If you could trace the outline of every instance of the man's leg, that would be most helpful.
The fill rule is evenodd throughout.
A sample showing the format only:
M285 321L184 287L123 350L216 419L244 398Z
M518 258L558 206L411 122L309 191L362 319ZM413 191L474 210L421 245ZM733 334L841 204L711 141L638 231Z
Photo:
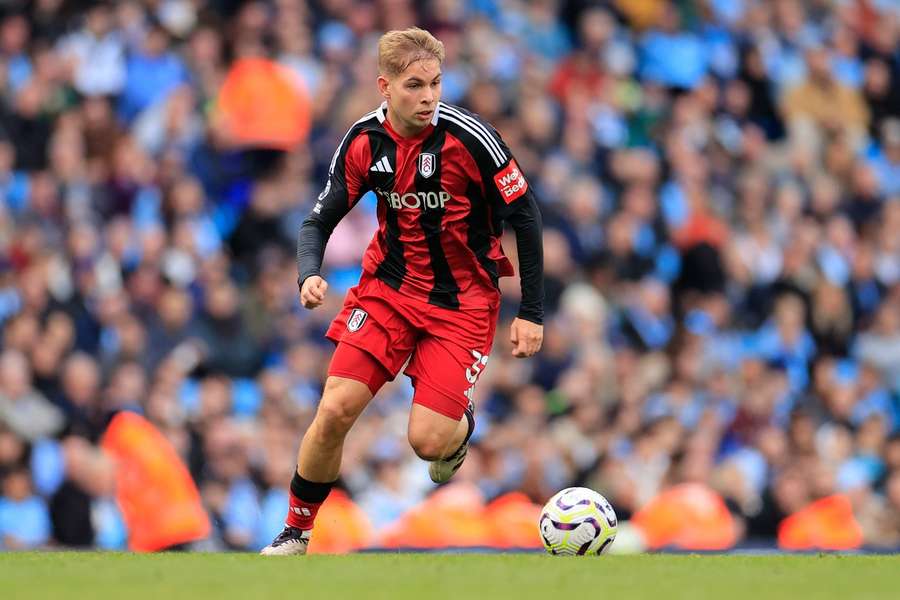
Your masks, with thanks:
M347 344L339 344L334 354L323 394L315 418L303 437L298 454L297 468L290 484L290 504L284 529L271 544L262 550L263 555L305 554L318 510L327 497L339 474L344 439L363 410L388 377L388 372L367 353Z
M408 425L408 440L418 456L429 463L429 475L434 483L443 483L449 480L461 466L467 454L470 438L474 430L474 404L469 400L470 394L452 394L439 390L437 386L432 386L432 382L440 384L442 379L436 369L432 369L426 378L415 377L415 392ZM440 364L445 367L454 361L444 359Z
M351 427L372 398L373 394L368 385L360 381L338 376L329 376L315 417L302 439L297 458L297 473L307 480L315 482L333 482L338 477L344 440Z
M456 408L450 409L446 398L435 397L432 390L423 393L420 387L416 393L410 416L408 434L410 443L418 456L424 460L429 461L429 475L434 483L443 483L449 480L461 466L467 454L470 438L474 430L474 406L470 401L465 408L463 416L456 419Z
M416 388L409 423L409 440L417 455L430 462L429 475L435 483L447 482L460 467L467 454L469 438L474 430L474 405L472 401L477 380L486 367L496 322L496 311L492 309L483 312L459 313L443 310L434 312L430 317L427 330L430 334L418 340L406 373L413 379Z
M413 449L420 458L427 461L435 461L449 456L458 450L465 440L469 432L469 420L465 415L458 420L440 413L420 403L414 403L411 410L408 428L408 439Z

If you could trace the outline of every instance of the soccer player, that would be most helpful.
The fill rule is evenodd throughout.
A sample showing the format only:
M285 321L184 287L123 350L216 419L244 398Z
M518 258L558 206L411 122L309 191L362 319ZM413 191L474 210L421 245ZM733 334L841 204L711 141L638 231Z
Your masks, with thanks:
M301 303L310 310L322 304L328 287L320 272L325 245L336 225L368 190L377 194L379 228L364 254L360 283L348 291L342 310L325 335L336 344L318 410L300 445L297 468L290 485L290 503L285 528L261 554L290 555L306 553L316 513L338 477L344 438L362 411L385 382L393 379L409 359L405 372L415 389L408 425L408 440L418 456L429 463L429 475L436 484L447 481L463 463L474 426L473 387L488 363L500 305L498 278L514 274L499 242L504 221L516 232L522 293L520 307L509 331L515 357L530 357L540 349L543 336L543 270L541 218L532 190L499 133L473 113L440 101L443 44L426 31L415 28L385 33L378 43L378 85L385 102L356 122L345 135L331 161L327 183L299 233L297 256Z

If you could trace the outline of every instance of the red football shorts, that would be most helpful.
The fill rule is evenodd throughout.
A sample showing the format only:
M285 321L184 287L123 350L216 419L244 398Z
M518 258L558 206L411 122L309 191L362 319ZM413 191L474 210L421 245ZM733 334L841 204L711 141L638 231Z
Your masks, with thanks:
M338 345L328 371L329 375L352 378L366 383L374 394L386 380L393 380L409 359L405 372L416 388L413 401L453 419L461 419L471 397L477 378L486 366L493 341L500 305L495 303L482 309L456 311L436 306L401 293L376 278L364 275L359 284L348 291L343 308L331 325L325 336ZM358 351L374 359L374 363Z

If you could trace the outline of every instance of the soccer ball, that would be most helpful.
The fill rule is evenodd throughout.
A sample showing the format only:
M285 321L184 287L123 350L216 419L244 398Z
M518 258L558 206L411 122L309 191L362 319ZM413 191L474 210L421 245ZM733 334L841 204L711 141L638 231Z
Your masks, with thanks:
M588 488L572 487L562 490L553 496L544 506L539 523L540 534L545 548L551 555L569 555L602 554L607 551L615 538L617 530L617 518L611 505L602 495Z

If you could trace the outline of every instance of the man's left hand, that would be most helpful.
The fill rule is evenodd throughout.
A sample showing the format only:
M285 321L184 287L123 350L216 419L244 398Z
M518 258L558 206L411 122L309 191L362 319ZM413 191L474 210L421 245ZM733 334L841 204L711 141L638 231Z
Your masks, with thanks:
M524 358L532 356L540 350L543 338L543 326L520 318L515 318L511 324L510 335L510 340L513 345L513 356L520 358Z

